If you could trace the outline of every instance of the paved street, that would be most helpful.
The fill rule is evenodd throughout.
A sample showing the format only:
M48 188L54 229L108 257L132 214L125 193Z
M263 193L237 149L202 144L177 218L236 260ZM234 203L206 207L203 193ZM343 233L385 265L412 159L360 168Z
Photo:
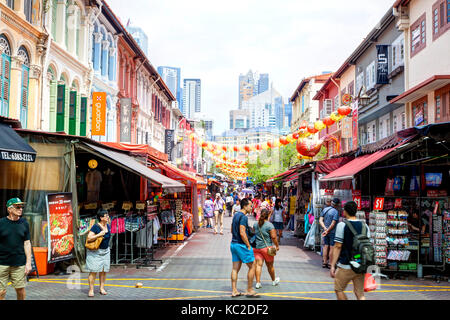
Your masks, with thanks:
M203 229L192 236L185 244L172 246L160 252L157 258L162 258L165 262L156 270L115 267L108 275L107 284L108 296L100 296L97 286L95 298L88 298L87 274L82 274L80 281L75 281L81 288L69 290L66 286L67 276L47 276L31 280L27 289L28 299L45 300L86 300L90 299L99 300L111 299L126 300L137 300L156 299L169 300L210 299L231 300L231 287L229 278L231 270L231 255L229 251L231 218L225 218L225 235L214 235L211 229ZM262 299L299 300L334 300L333 283L327 270L321 268L321 256L309 251L304 251L297 246L299 240L286 232L287 236L282 241L282 245L275 264L277 275L282 278L279 286L273 287L267 271L263 268L263 288L258 290ZM390 300L394 299L405 300L435 300L450 299L450 283L439 283L429 280L415 280L388 280L383 281L381 290L366 295L369 300ZM239 276L238 289L246 291L246 269L244 265ZM7 299L15 299L15 294L12 288L8 288ZM354 299L351 285L348 289L349 298ZM136 282L142 282L143 288L135 288ZM233 300L249 300L245 296Z

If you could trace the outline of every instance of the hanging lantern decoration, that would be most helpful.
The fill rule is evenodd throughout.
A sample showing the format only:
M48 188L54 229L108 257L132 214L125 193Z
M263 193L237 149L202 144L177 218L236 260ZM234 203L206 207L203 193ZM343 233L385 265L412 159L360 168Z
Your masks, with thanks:
M275 140L273 143L274 148L278 148L282 145L281 144L279 140Z
M320 131L326 128L326 126L323 122L319 120L320 121L316 121L314 125L315 129L319 131Z
M267 149L268 151L269 147L267 143L263 143L261 146L262 150L266 151Z
M205 148L204 149L208 147L208 143L207 142L203 142L201 146L203 147L201 148Z
M249 146L251 152L252 150L252 152L256 151L256 146L252 144L252 145Z
M289 143L289 142L286 137L280 137L279 142L283 145L288 145Z
M307 139L305 139L298 142L296 147L299 154L306 157L311 157L311 158L317 155L320 151L323 144L323 141L321 140L317 142Z
M222 150L225 152L227 152L227 146L223 145L222 146Z
M257 151L261 151L262 149L262 148L260 144L256 144L256 146L255 147Z
M290 143L294 142L296 140L294 139L292 134L289 134L286 138L286 140Z
M268 141L267 144L270 149L274 148L274 143L272 141Z
M323 119L323 123L327 126L330 126L334 124L336 122L334 121L329 117L325 117L327 118Z
M300 139L299 138L299 134L300 133L296 132L292 134L293 138L296 140Z
M318 131L313 124L309 124L307 127L307 131L312 134L314 134L318 132Z
M308 123L307 121L303 120L301 123L300 127L299 128L300 130L304 129L303 130L307 129Z
M330 119L336 122L340 121L339 120L340 115L336 112L333 112L332 114L331 112Z
M244 148L245 151L249 153L250 151L250 147L247 145L245 145Z
M342 106L340 107L339 107L337 111L339 115L343 116L347 116L352 112L352 108L349 106Z
M233 146L233 150L234 152L238 152L238 150L239 150L237 146Z

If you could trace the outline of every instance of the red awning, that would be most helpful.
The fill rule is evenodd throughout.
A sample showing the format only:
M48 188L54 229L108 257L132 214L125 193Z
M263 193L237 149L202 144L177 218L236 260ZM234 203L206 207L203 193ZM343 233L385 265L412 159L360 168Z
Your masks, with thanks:
M101 142L104 144L108 146L127 151L131 152L136 154L147 155L154 158L154 159L162 161L168 161L168 155L161 152L145 144L142 145L123 143Z
M353 179L356 174L378 161L399 147L399 145L392 148L378 151L372 154L365 155L354 159L353 161L349 162L338 169L332 172L324 177L319 179L320 182L334 181L345 180L349 180Z
M292 170L288 170L273 177L267 180L267 182L271 182L282 179L282 178L291 174L295 172L297 170L293 169Z

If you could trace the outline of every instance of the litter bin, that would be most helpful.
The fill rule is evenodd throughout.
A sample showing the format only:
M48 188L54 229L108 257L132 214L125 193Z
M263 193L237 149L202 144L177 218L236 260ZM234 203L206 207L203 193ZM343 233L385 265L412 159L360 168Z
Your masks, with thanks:
M48 248L38 247L33 247L33 250L35 258L36 265L38 272L39 276L42 276L47 275L54 272L54 264L50 264L47 262L48 258ZM36 275L35 271L29 275Z

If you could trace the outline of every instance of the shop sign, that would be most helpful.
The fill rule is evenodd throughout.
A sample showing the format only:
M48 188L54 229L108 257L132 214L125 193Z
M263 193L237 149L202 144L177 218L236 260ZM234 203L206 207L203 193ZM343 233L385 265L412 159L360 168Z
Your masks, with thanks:
M362 202L361 196L353 196L353 200L357 205L357 209L360 210L362 209L361 201Z
M334 190L332 189L325 189L325 196L333 196L334 194Z
M376 46L377 50L377 84L387 84L389 83L388 74L388 50L389 46L387 45L378 45Z
M374 202L374 210L383 210L384 206L384 198L376 198Z
M136 209L139 210L144 210L145 208L145 202L136 202Z
M352 150L354 150L358 148L358 103L357 103L355 104L354 104L352 116Z
M133 203L131 202L124 202L122 206L122 209L127 211L133 208Z
M167 129L165 131L165 153L168 154L168 160L171 161L172 161L173 157L172 158L172 153L174 146L174 132L176 131Z
M396 198L395 201L394 208L402 208L402 198Z
M25 162L35 162L36 156L35 154L24 153L20 152L2 151L0 153L0 160L10 161Z
M93 92L92 105L92 126L91 130L92 136L106 136L106 92Z
M46 199L47 208L48 234L48 262L52 263L72 259L73 257L74 242L73 225L72 193L59 193L55 194L47 194Z
M361 190L352 190L352 195L355 196L361 196Z
M131 143L131 117L132 119L131 99L129 98L121 98L120 101L121 112L120 113L120 142L127 142Z
M415 126L421 125L424 120L423 109L420 109L416 114L414 120L415 118L414 122L415 120Z
M427 193L427 197L446 197L447 195L447 191L445 190L428 190Z

